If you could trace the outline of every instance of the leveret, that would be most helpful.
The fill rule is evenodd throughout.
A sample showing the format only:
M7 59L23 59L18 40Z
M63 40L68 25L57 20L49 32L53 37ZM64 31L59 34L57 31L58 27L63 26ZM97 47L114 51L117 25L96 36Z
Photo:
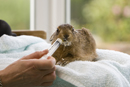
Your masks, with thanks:
M63 42L59 47L54 53L52 56L56 59L57 64L64 66L65 65L73 61L79 60L86 61L92 61L97 57L96 50L96 44L94 39L92 35L89 31L88 29L84 28L77 30L75 30L73 26L69 24L63 24L59 26L58 26L57 30L53 33L50 39L51 43L53 44L57 38L60 38Z

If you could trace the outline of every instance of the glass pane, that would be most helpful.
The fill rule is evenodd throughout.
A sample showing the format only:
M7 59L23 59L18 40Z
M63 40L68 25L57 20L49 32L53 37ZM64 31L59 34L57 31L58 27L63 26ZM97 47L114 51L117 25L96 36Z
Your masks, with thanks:
M1 19L7 22L10 26L12 30L23 30L27 29L25 30L29 29L30 25L30 0L0 0L0 19Z
M95 37L97 44L98 48L104 48L117 50L125 52L130 53L130 45L129 47L130 39L130 0L71 0L71 23L76 29L80 29L83 27L89 28L91 32L92 32Z

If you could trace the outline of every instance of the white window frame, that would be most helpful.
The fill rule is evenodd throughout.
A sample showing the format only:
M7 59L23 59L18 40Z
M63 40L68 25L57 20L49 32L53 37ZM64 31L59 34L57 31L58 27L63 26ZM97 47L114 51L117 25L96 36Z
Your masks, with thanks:
M47 34L47 41L49 41L49 39L52 34L56 30L57 26L64 23L69 23L70 25L70 0L30 0L30 30L44 30Z

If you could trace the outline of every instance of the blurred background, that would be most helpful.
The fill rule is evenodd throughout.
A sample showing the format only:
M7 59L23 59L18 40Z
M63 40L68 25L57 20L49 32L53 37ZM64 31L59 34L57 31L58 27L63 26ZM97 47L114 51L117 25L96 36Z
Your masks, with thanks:
M10 25L13 30L22 29L29 29L30 23L30 0L0 0L0 19L4 20Z
M75 26L75 27L80 29L81 27L85 27L89 29L94 35L96 39L98 49L99 48L103 48L115 50L122 51L130 54L130 0L71 0L71 24Z
M97 44L97 48L115 50L123 52L130 54L130 0L70 0L70 24L72 24L75 28L76 29L80 29L83 27L88 28L92 33L95 39ZM30 28L30 0L0 0L0 19L2 19L8 22L12 29L13 30L29 30Z

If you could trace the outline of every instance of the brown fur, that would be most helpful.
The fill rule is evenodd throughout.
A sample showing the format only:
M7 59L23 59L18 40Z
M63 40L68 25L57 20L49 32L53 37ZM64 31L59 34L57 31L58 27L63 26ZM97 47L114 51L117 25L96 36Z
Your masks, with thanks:
M89 33L88 29L83 28L79 30L74 30L73 26L72 26L69 24L63 24L59 26L55 32L51 37L50 40L51 40L53 44L54 42L57 38L58 38L62 39L64 43L61 45L60 46L52 56L56 58L57 64L61 65L65 65L69 63L70 62L77 60L84 60L82 61L86 60L91 61L95 59L97 55L96 52L96 44L94 39L90 32Z

